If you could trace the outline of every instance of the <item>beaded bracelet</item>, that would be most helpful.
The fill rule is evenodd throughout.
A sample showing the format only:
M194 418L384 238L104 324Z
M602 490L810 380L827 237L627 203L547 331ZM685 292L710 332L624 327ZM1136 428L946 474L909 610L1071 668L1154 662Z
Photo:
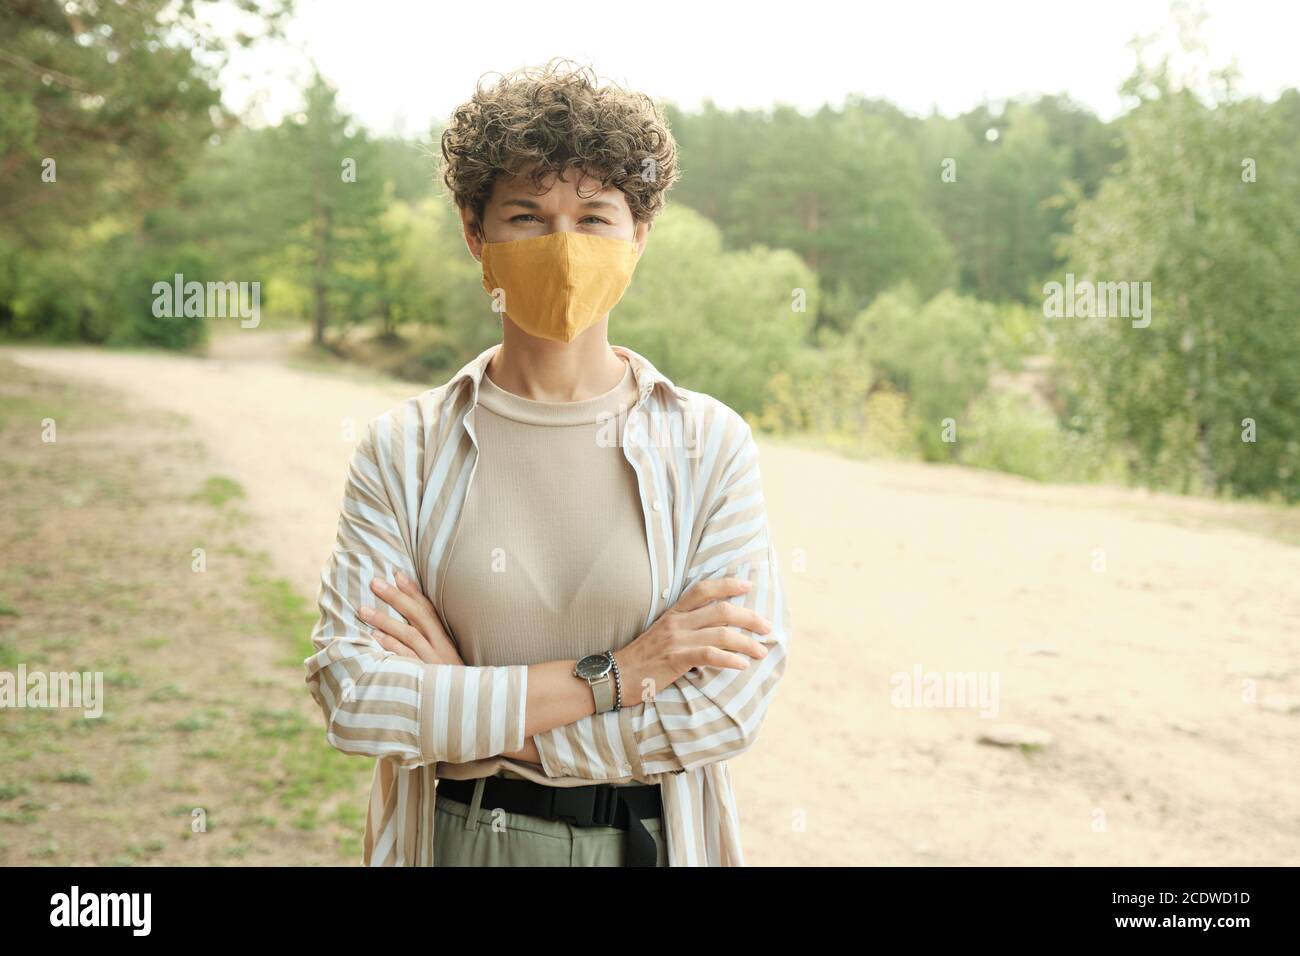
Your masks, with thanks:
M607 651L606 653L610 661L614 675L615 681L615 700L613 710L619 710L621 707L621 676L614 655L612 651Z

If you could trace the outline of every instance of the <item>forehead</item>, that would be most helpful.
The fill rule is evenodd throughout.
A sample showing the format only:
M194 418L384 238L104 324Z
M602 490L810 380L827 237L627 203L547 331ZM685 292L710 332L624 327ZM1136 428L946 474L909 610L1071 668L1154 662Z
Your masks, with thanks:
M513 199L586 202L598 199L608 201L626 202L622 192L618 187L612 185L600 190L599 179L584 171L569 166L562 174L553 172L543 177L540 188L529 178L528 171L518 175L499 174L494 181L490 201L499 203Z

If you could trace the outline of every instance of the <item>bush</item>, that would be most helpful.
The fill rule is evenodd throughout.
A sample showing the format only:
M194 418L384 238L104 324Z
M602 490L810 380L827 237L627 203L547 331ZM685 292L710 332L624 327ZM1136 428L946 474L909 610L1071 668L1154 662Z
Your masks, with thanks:
M957 445L943 440L945 420L954 419L960 428L972 403L988 390L993 372L1018 370L1025 357L1040 349L1038 322L1022 306L986 303L945 291L923 302L914 290L905 286L878 297L855 321L849 336L854 345L886 381L907 394L916 440L928 460L953 461L958 451Z
M1123 479L1123 465L1116 454L1105 452L1100 441L1095 435L1063 428L1050 410L1034 404L1026 396L1016 393L986 393L971 404L964 431L959 424L956 446L960 463L972 466L1002 471L1041 481L1080 482Z
M203 317L185 317L181 303L173 303L172 315L159 317L154 314L154 283L172 281L173 275L181 274L185 281L207 281L214 278L204 258L193 251L182 250L167 254L156 254L123 270L111 288L110 297L112 313L116 320L108 345L144 346L179 350L193 347L207 341L207 323ZM231 317L227 321L238 322L238 317Z
M756 418L759 429L774 434L795 434L811 436L832 447L854 454L872 456L895 456L915 454L905 397L885 382L875 382L867 364L848 346L825 351L804 349L789 367L772 375L769 398Z

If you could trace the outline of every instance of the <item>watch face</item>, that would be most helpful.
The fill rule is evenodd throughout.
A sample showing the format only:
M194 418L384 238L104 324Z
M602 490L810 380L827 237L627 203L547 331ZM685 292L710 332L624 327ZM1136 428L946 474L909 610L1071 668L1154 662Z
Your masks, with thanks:
M576 668L579 676L585 679L593 679L601 677L611 669L611 665L607 656L603 654L588 655L577 662Z

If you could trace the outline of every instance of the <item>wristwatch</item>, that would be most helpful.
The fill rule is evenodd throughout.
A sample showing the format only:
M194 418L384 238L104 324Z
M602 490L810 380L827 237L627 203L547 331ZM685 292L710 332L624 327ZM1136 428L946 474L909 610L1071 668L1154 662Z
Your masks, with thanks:
M574 676L586 680L591 688L595 701L595 714L604 713L618 708L621 704L621 683L618 679L617 667L611 650L603 653L588 655L577 661L574 671Z

